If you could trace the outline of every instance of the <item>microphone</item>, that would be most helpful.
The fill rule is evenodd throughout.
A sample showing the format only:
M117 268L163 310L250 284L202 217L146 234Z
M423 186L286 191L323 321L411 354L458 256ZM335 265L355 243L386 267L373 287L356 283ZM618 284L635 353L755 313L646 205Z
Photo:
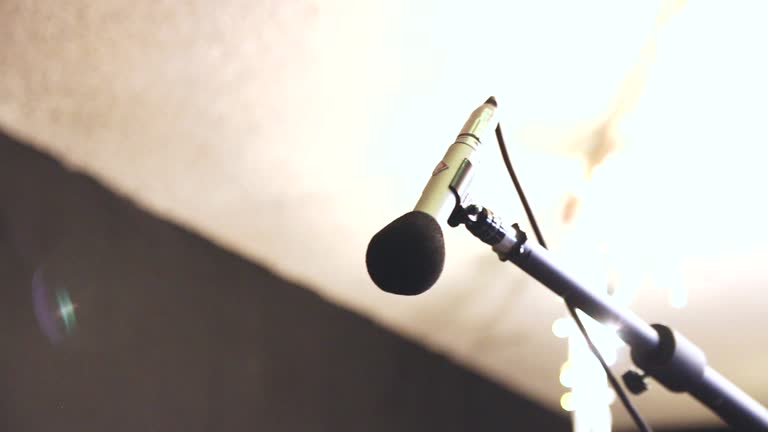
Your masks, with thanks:
M487 131L494 129L497 106L495 98L491 97L470 115L454 142L435 168L414 209L395 220L372 237L366 253L366 262L369 275L375 284L384 291L400 295L418 295L429 289L438 279L442 271L445 259L444 241L441 224L445 224L455 208L464 201L473 175L472 169L476 160L476 151Z

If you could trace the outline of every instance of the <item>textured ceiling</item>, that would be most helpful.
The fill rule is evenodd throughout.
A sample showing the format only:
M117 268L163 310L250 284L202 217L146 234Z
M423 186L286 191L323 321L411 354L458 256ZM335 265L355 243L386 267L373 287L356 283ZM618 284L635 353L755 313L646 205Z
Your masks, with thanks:
M768 211L760 200L767 132L761 127L768 91L759 4L696 2L668 15L662 2L543 2L331 1L67 1L2 1L0 7L0 125L152 210L384 324L455 358L555 409L564 390L557 377L568 347L550 332L552 321L564 313L560 300L496 258L464 231L447 232L447 268L435 289L420 297L398 298L378 292L365 274L364 251L371 234L413 206L431 169L472 109L489 95L497 95L518 168L547 235L565 261L588 276L596 274L600 247L608 244L623 282L648 269L682 268L690 302L684 310L669 307L664 289L647 287L637 293L632 307L650 320L666 322L685 332L707 352L712 365L764 402L768 402L768 335L754 331L764 323L768 231L763 228ZM483 151L483 168L473 187L475 198L515 222L523 219L495 148ZM654 424L712 422L714 418L690 399L656 388L639 399L639 406ZM563 210L575 201L581 204L569 223L563 223ZM583 161L604 162L591 172Z

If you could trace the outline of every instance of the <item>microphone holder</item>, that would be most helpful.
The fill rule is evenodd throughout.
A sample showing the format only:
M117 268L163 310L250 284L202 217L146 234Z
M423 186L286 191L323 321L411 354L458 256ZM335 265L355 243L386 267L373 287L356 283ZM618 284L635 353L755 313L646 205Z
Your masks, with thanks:
M686 392L706 406L726 423L739 430L754 431L768 431L768 411L759 403L708 365L703 351L679 333L666 326L659 324L650 325L629 309L617 304L605 293L589 289L562 269L550 256L548 251L534 242L528 242L527 235L514 223L511 230L504 227L500 219L487 209L474 205L465 206L460 205L455 208L448 221L453 228L463 223L471 233L487 244L491 245L501 260L511 262L572 305L600 322L617 326L619 336L630 348L631 357L636 366L644 371L644 375L630 371L623 376L629 390L636 394L645 390L644 377L651 376L672 392Z

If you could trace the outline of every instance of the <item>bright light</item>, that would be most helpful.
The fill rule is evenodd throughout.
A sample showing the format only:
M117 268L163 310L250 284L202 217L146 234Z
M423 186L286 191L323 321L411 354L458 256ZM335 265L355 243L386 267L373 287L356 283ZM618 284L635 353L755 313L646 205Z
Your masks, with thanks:
M602 355L604 360L608 366L612 366L616 363L617 359L617 354L615 349L609 349L607 350L600 350L601 355Z
M570 336L573 332L574 328L574 324L571 318L561 317L554 321L552 325L552 331L555 336L559 338L566 338Z
M566 392L561 396L560 400L560 404L562 408L566 411L573 411L575 407L574 408L573 394L570 392Z
M561 384L565 387L570 388L573 386L573 373L570 362L571 361L567 361L561 366L559 379Z
M670 305L674 308L681 309L687 305L688 299L688 290L683 277L682 272L679 268L668 269L660 275L662 278L662 288L665 288L668 292L668 300Z

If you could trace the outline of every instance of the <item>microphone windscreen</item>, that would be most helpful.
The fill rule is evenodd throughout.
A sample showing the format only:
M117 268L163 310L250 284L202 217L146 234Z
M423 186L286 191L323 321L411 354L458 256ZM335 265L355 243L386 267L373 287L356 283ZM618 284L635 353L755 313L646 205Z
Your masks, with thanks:
M369 243L366 255L366 263L370 277L378 287L387 292L402 295L418 295L429 289L438 279L443 269L445 254L443 234L439 223L429 214L418 211L412 211L400 217L385 227L374 236Z

